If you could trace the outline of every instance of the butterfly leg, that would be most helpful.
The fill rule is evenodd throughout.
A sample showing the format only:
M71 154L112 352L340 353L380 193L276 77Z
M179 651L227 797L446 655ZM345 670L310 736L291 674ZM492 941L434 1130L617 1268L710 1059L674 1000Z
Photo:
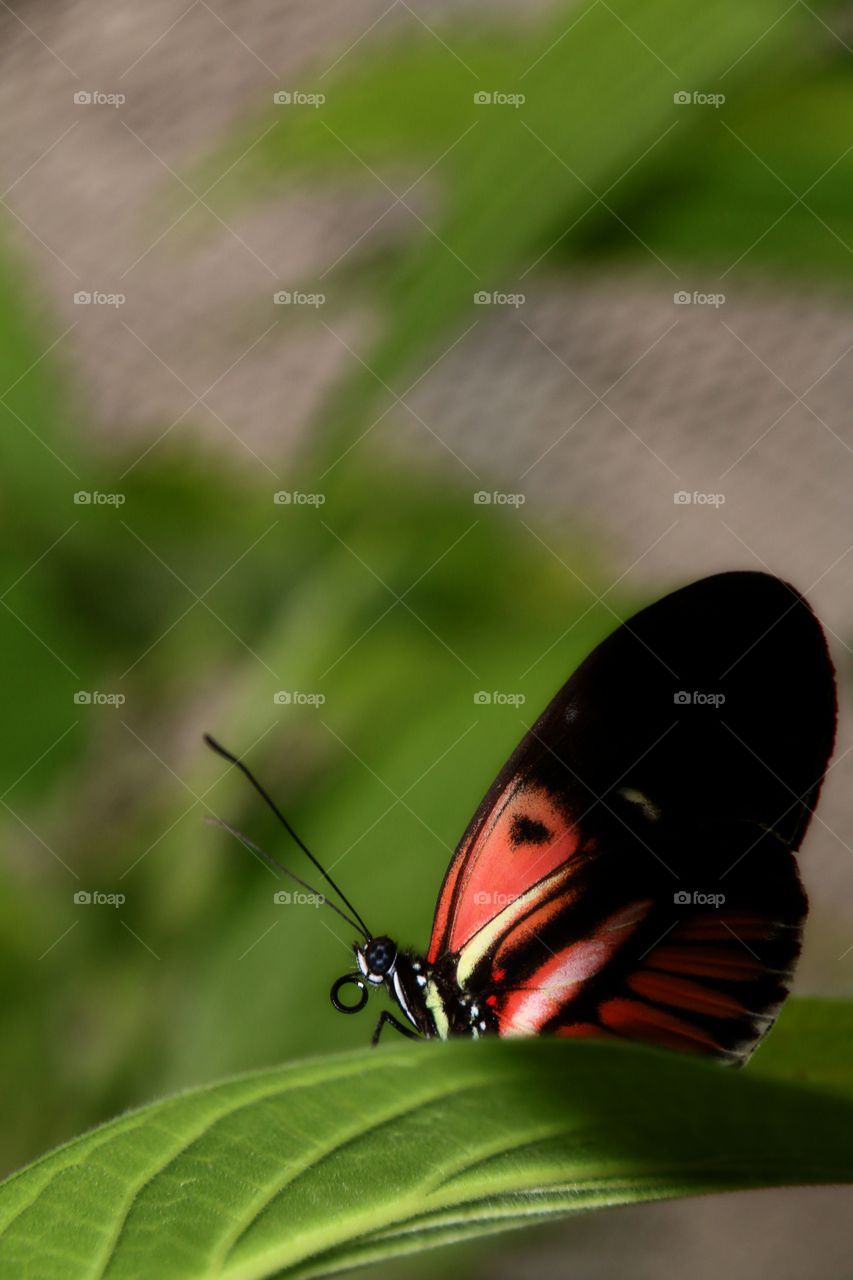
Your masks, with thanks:
M402 1035L408 1038L415 1039L421 1038L417 1033L404 1025L392 1014L386 1010L383 1010L377 1023L371 1042L372 1047L376 1047L379 1041L382 1030L385 1025L389 1024Z

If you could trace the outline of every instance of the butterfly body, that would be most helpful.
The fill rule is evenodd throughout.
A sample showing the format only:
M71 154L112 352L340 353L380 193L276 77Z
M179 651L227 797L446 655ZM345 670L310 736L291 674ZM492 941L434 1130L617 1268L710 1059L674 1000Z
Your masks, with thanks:
M459 986L455 964L445 961L437 966L431 965L426 957L413 952L399 950L393 941L384 935L353 946L358 970L338 980L333 989L332 1000L338 1011L352 1013L364 1008L368 986L383 987L406 1019L407 1026L389 1015L384 1018L405 1034L429 1039L463 1035L476 1037L498 1028L490 1008ZM339 998L339 991L348 984L362 988L363 998L354 1004L347 1004Z

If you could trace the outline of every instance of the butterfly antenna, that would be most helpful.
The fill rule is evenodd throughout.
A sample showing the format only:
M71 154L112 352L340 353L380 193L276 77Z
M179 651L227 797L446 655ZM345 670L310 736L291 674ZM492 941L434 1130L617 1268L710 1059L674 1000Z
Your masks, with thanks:
M295 842L299 846L326 881L335 891L357 921L368 939L373 936L360 914L301 839L270 796L242 760L228 751L209 735L205 734L204 739L208 746L218 754L238 767L284 827Z
M328 906L340 916L346 923L357 931L361 931L358 924L335 904L300 877L291 871L247 836L223 820L218 818L206 816L204 820L207 824L223 828L249 849L261 857L272 869L296 882L300 886L320 899L321 903Z

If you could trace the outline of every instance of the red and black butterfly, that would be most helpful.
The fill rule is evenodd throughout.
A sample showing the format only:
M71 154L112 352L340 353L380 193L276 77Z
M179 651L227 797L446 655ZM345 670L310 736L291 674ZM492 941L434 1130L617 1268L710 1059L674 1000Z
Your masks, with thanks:
M783 581L762 573L732 572L708 577L667 596L618 627L580 666L518 745L475 813L445 874L426 956L403 950L389 937L374 935L241 762L209 740L217 750L242 768L338 894L351 915L328 903L364 935L354 946L357 968L333 984L334 1007L352 1013L364 1009L371 987L385 987L405 1021L384 1010L373 1035L374 1044L386 1022L410 1037L554 1035L567 1037L616 1036L707 1054L732 1064L744 1061L771 1025L785 996L800 947L807 902L794 859L813 813L834 741L836 713L834 675L822 629L805 600ZM351 983L360 992L355 1003L344 1003L340 992Z

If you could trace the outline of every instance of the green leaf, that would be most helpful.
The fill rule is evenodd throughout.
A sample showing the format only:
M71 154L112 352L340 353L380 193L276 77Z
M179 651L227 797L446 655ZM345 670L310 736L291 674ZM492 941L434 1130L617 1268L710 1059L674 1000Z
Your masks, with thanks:
M853 1004L801 1000L787 1008L780 1028L746 1071L729 1071L700 1060L614 1042L536 1040L464 1042L385 1046L256 1074L186 1093L134 1112L63 1147L7 1181L0 1189L0 1267L4 1273L45 1280L100 1276L231 1277L314 1276L587 1208L740 1188L853 1181L853 1071Z

